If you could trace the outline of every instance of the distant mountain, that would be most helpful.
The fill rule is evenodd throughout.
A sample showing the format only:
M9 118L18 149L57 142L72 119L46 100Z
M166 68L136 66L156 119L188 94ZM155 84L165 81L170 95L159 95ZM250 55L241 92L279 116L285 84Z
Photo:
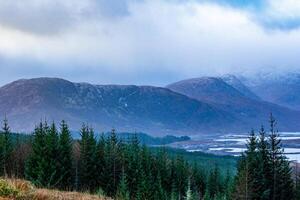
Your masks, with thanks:
M13 131L32 131L36 123L44 119L57 122L63 119L68 122L72 130L77 131L83 122L91 124L98 131L105 132L115 127L118 132L144 132L159 136L170 134L175 135L190 135L203 133L244 132L257 127L266 122L271 111L279 119L280 130L289 131L300 130L300 112L293 111L283 107L249 98L235 88L225 82L220 78L206 78L192 79L173 84L166 88L147 86L123 85L94 85L86 83L75 83L55 78L42 78L18 80L0 88L0 112L2 117L7 116Z
M245 96L252 99L257 100L261 100L260 97L259 97L253 92L239 79L234 75L232 75L228 74L221 77L221 79L229 85L236 89L237 90Z
M247 123L254 128L258 127L262 124L267 124L268 115L272 112L277 117L279 124L281 130L298 130L298 124L300 123L299 112L271 103L259 100L254 95L254 99L249 89L234 78L235 85L227 78L224 82L224 78L208 77L200 77L202 78L197 78L180 81L169 85L166 87L176 92L186 95L191 98L193 98L211 105L218 109L226 113L237 120L234 124ZM231 85L227 84L225 81L229 82ZM236 83L239 83L237 88Z
M290 73L286 74L277 75L271 74L261 74L254 77L246 77L248 78L243 77L242 80L244 84L245 84L261 98L267 101L291 108L292 109L300 110L300 74L294 73Z
M11 124L13 130L22 131L32 131L36 123L43 119L58 121L63 119L67 120L73 130L78 130L83 122L88 122L96 129L100 131L105 131L109 130L113 127L120 131L127 131L132 132L136 130L158 135L173 134L194 134L199 132L218 131L218 129L231 129L231 118L222 111L220 111L208 104L190 98L184 95L176 93L168 89L150 86L98 85L93 85L85 83L73 83L62 79L50 78L36 78L38 79L19 80L4 86L0 88L0 113L6 114Z
M242 93L225 82L221 78L213 77L202 77L200 78L196 78L184 80L171 84L167 86L170 90L186 95L189 97L194 98L200 101L203 101L208 103L225 104L229 104L240 101L246 97Z
M187 136L182 136L178 137L170 135L168 135L161 137L154 137L144 133L117 133L117 137L121 139L123 141L128 141L136 135L136 136L141 144L144 145L164 145L171 144L176 142L180 142L187 141L191 140L191 138ZM109 133L105 134L108 136L111 134Z

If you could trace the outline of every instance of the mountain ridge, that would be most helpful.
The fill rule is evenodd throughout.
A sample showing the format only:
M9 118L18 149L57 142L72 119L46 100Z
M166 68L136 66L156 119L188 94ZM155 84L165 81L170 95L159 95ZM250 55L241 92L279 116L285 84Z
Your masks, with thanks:
M222 104L211 100L209 96L209 91L205 91L206 99L198 99L167 88L151 86L123 85L95 85L87 83L74 83L63 79L55 78L44 78L25 79L21 79L8 84L0 88L0 113L7 116L14 130L21 131L25 131L32 130L36 123L45 119L52 120L57 122L63 119L69 122L70 126L73 130L78 130L83 122L90 123L96 130L105 131L114 128L122 132L126 132L139 131L161 136L169 134L180 135L188 135L212 133L245 132L267 121L270 110L261 108L267 105L271 108L269 103L262 103L244 96L242 93L226 83L220 78L209 79L205 80L208 89L212 84L217 92L223 91L222 87L226 88L227 93L225 97L220 96L216 99L222 99L227 101ZM285 118L280 122L282 130L296 130L300 129L296 119L300 119L300 112L295 112L285 108L273 105L276 114L280 115L279 119ZM244 105L241 110L235 108L235 103L241 99L247 99L242 102L254 102L259 105L259 110L256 106L254 110L244 110L248 103ZM294 120L295 123L287 123ZM222 84L221 88L218 84ZM262 112L258 114L255 112Z

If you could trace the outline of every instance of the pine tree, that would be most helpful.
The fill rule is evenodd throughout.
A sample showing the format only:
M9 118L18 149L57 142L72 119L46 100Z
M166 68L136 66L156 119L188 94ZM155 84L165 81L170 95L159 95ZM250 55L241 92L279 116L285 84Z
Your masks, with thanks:
M4 154L4 145L5 147L4 142L4 137L1 133L0 135L0 176L3 176L4 174L4 170L5 166L4 168L5 163Z
M258 148L257 139L257 138L253 129L250 133L250 137L249 137L247 145L247 149L245 153L246 155L246 167L247 173L246 171L247 177L247 194L247 198L252 199L258 199L260 195L258 194L257 187L258 183L259 185L258 178L259 174L256 173L260 170L257 167L258 151L257 146Z
M235 200L243 199L248 200L249 193L247 192L249 191L248 186L248 178L249 176L246 164L246 158L245 154L242 154L242 155L238 162L237 170L237 174L235 178L235 186L232 195L232 199Z
M170 196L170 200L178 200L178 194L176 190L176 187L174 183L172 183L172 190Z
M48 179L47 182L46 186L50 188L53 188L58 186L61 180L61 177L59 173L59 146L59 139L58 132L54 123L54 121L46 133L46 144L45 149L46 147L46 152L45 156L46 164L45 169L43 169L43 171L45 175L45 180Z
M200 194L198 195L202 198L204 196L206 184L206 177L203 169L198 166L195 162L191 170L191 181L192 187L195 191L195 192Z
M145 174L141 174L142 167L141 164L142 160L140 158L140 148L138 139L135 133L130 140L128 146L127 144L126 152L127 156L126 154L127 169L126 169L128 176L128 181L131 187L130 188L130 192L133 198L134 197L135 197L137 192L142 189L141 183L142 184L144 184L144 180L140 180L145 178Z
M158 173L155 178L155 180L153 184L153 189L154 193L152 197L153 197L154 200L165 200L167 195L166 194L162 186L161 177L159 173Z
M300 199L300 183L299 181L300 177L300 173L298 172L299 168L298 170L299 167L296 162L295 167L295 198L296 200Z
M120 181L117 192L116 196L116 200L130 200L130 196L127 183L126 175L123 170L121 181L120 179Z
M123 164L122 157L121 149L122 145L121 143L118 139L115 130L113 129L110 136L107 141L105 152L105 167L104 171L106 172L104 175L103 180L107 183L105 189L105 191L108 195L113 196L116 194L118 183L121 177L122 169L122 162Z
M9 175L9 171L10 167L11 158L13 150L13 146L11 136L10 128L8 124L8 121L5 116L5 119L4 119L1 133L2 137L0 142L2 143L1 146L1 157L1 161L2 165L0 174L5 175Z
M266 133L264 127L262 126L260 131L260 135L258 143L258 161L257 159L258 172L259 176L257 181L258 183L256 193L261 195L260 199L264 200L269 200L271 192L270 188L271 182L270 183L271 175L270 156L269 148L269 144L266 138Z
M46 175L47 167L48 169L48 164L46 158L47 153L46 144L46 138L48 130L48 126L46 122L43 124L41 121L38 126L36 126L33 136L32 147L32 151L26 163L25 172L25 176L27 180L29 180L38 186L46 186L48 182L49 176Z
M270 118L270 134L269 138L270 150L270 161L271 169L270 174L271 172L271 177L270 181L271 181L270 195L270 199L278 199L280 196L279 180L280 174L280 156L282 155L282 151L280 146L280 139L277 137L279 137L278 132L279 131L275 130L276 125L276 121L271 113Z
M276 121L272 114L270 116L270 134L269 138L270 148L270 160L271 172L270 170L271 175L270 182L271 182L270 195L270 199L276 200L279 199L284 199L288 200L293 199L293 181L291 177L291 170L290 165L288 161L284 155L281 146L281 140L279 139L279 135L277 130L276 129Z
M197 198L196 194L195 193L192 189L191 186L191 182L189 178L188 183L188 185L185 197L184 199L187 200L196 200Z
M214 166L216 167L211 171L209 176L208 179L207 187L207 191L211 199L215 197L221 192L222 192L222 189L220 177L220 172L218 166Z
M83 123L81 130L80 151L80 162L79 173L80 185L82 190L88 190L92 192L95 192L98 187L98 182L97 155L96 140L94 136L94 130L90 128L84 124Z
M72 171L73 170L72 163L72 138L68 126L64 120L63 120L60 125L59 147L59 171L61 179L60 182L60 186L58 186L62 189L71 189L73 180L73 176Z
M151 186L149 180L149 179L146 175L143 169L141 172L140 170L140 174L138 178L137 187L135 192L135 196L132 195L132 198L136 197L135 198L136 200L151 199L151 194L150 190Z
M175 161L174 166L173 172L174 172L173 176L173 180L176 186L178 192L179 198L182 198L185 194L188 183L187 181L188 175L188 166L183 157L179 156L178 156Z
M105 153L106 144L106 140L104 134L102 134L99 140L98 140L96 152L97 176L99 180L98 179L98 184L101 188L105 188L106 182L103 181L103 178L107 172L104 170L106 169L105 164L105 157L106 151Z
M293 181L291 177L291 170L290 165L283 153L281 146L281 142L279 138L278 132L276 129L276 122L272 114L270 117L270 134L267 141L265 136L266 132L262 126L259 139L257 140L253 131L251 133L247 146L247 150L241 158L238 166L238 170L235 182L235 190L233 194L233 199L244 199L279 200L284 199L291 200L294 198L293 185Z

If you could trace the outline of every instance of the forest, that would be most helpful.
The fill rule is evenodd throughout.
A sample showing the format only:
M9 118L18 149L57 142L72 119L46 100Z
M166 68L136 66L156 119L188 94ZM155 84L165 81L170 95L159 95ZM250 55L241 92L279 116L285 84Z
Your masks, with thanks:
M118 200L184 200L197 200L201 199L208 200L253 200L284 199L289 200L300 199L300 186L298 182L298 175L293 174L292 166L284 154L274 118L271 114L269 130L267 132L263 126L257 134L251 130L247 144L247 150L240 157L234 170L224 170L224 166L217 163L210 165L211 157L194 157L190 159L181 151L169 149L164 147L154 148L141 143L135 133L127 138L118 138L116 130L112 129L111 134L97 137L92 127L87 124L83 124L80 131L80 138L73 139L67 123L63 120L58 126L54 123L40 122L35 129L30 137L20 134L12 133L8 124L8 120L4 119L0 139L0 176L7 178L15 178L28 180L38 187L42 188L57 189L65 191L79 191L108 196ZM217 157L214 159L220 159L223 164L226 158Z

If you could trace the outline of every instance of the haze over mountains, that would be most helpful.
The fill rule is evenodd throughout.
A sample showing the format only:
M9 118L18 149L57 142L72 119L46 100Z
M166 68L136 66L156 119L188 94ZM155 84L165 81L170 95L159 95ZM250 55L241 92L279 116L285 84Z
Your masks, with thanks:
M257 128L263 123L267 123L268 117L271 111L279 121L279 129L283 131L300 131L300 125L300 105L298 96L300 87L300 75L293 75L293 79L286 77L288 81L282 80L279 84L283 87L274 87L274 79L260 81L247 79L245 77L239 78L231 75L220 77L203 77L180 81L164 87L124 85L94 85L86 83L73 83L63 79L51 78L22 79L6 85L0 88L0 113L7 116L14 131L32 131L36 123L43 119L58 121L63 119L67 120L72 130L77 130L83 122L88 122L98 131L106 131L114 127L120 131L141 131L157 135L175 134L182 135L191 135L205 133L246 132L253 128Z

